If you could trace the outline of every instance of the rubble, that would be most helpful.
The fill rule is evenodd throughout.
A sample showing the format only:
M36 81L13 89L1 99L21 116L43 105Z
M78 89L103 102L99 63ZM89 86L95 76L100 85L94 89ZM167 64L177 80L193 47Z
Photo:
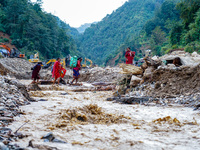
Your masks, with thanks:
M31 69L35 64L28 61L24 59L20 58L1 58L0 61L0 74L3 75L8 75L12 77L14 77L18 79L31 79L32 74L32 70ZM51 79L51 73L50 68L48 69L43 69L40 71L40 75L41 79Z
M4 77L0 75L0 115L0 121L4 122L2 123L0 123L0 126L3 126L7 124L12 121L13 121L13 117L19 114L21 112L18 110L19 106L28 104L34 99L30 98L25 86L18 81L16 80L11 79L7 77Z
M100 67L95 67L91 69L84 69L80 71L81 76L79 80L79 81L84 82L92 83L95 82L113 82L113 83L118 81L121 77L125 76L125 75L118 73L122 71L122 69L118 67L108 67L104 68Z
M142 76L136 76L132 75L131 81L129 83L124 77L124 82L120 81L118 82L119 88L117 88L117 92L114 93L114 97L108 100L113 100L118 102L134 104L134 103L138 103L138 98L148 97L151 98L142 104L147 105L153 102L155 106L156 105L183 104L182 105L190 107L194 107L195 109L199 109L200 104L199 100L200 86L200 56L195 51L192 55L183 51L174 51L170 54L165 55L161 57L154 56L153 58L147 57L144 58L145 62L141 68L145 71ZM126 95L129 97L123 98L118 95ZM194 97L196 98L192 98L191 95Z
M29 79L31 78L31 74L32 72L31 67L32 67L35 65L31 63L24 59L18 58L3 58L1 59L0 60L0 70L5 74L10 74L8 75L13 76L17 78L18 79Z
M12 79L9 77L0 75L0 128L0 142L4 142L2 143L0 143L0 147L6 149L19 149L19 147L10 143L11 142L15 139L20 138L19 135L19 133L15 133L11 131L13 130L4 127L14 121L14 117L20 114L23 114L19 108L19 106L30 104L30 101L34 101L29 95L26 89L25 85L21 84L18 80L14 79Z

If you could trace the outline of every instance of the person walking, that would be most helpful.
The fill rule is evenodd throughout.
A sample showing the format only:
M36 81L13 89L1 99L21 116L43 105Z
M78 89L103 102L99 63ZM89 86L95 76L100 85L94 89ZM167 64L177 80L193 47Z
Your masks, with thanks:
M129 46L126 50L125 56L126 60L126 64L133 64L133 61L135 56L135 52L130 50L130 48Z
M52 78L54 78L54 79L53 83L54 85L58 78L58 85L60 83L61 71L61 62L60 64L61 59L59 58L57 58L55 63L54 64L52 74Z
M77 84L78 80L80 77L79 69L80 70L81 69L81 65L82 59L80 56L77 61L77 66L73 68L73 80L71 82L72 85L73 83L76 79L76 83L74 84Z
M41 69L42 62L38 62L37 65L36 65L31 69L33 70L32 73L32 79L33 79L32 83L38 83L40 78L39 73Z

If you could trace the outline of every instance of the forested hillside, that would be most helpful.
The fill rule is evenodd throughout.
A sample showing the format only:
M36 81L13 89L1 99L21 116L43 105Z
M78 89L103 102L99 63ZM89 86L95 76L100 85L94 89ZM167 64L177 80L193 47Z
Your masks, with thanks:
M195 51L200 52L200 0L183 0L182 2L178 3L177 8L180 12L181 21L178 22L174 25L172 30L170 34L170 43L173 47L177 48L178 47L184 47L186 52L191 52Z
M61 20L49 13L44 12L41 7L42 2L39 0L35 3L32 3L28 0L0 0L0 31L9 34L12 40L12 44L13 44L24 53L28 56L35 53L38 50L40 54L40 57L47 58L52 58L64 56L68 55L69 53L73 54L77 53L76 48L76 44L70 35L77 36L78 32L72 30L77 30L72 28L71 28ZM8 39L0 39L0 42L8 42Z
M91 59L98 64L105 64L106 58L110 55L114 54L117 49L124 43L131 40L136 36L139 35L140 31L143 27L147 20L148 20L153 17L154 13L155 10L160 7L164 0L128 0L130 1L125 3L125 4L110 15L108 15L100 22L96 24L92 24L90 28L86 29L86 30L82 36L78 45L80 52L84 53L87 57Z
M81 32L81 34L85 32L85 30L91 26L91 24L96 24L98 22L93 22L95 23L86 23L77 28L75 29L77 29L80 34Z
M170 43L169 37L171 33L173 28L177 22L181 21L179 11L176 7L177 3L180 0L165 0L161 6L155 10L155 14L154 17L146 21L139 35L134 37L130 40L125 42L121 46L114 54L115 55L109 55L106 60L106 64L109 65L115 65L120 62L124 62L125 60L124 56L125 52L124 49L127 47L131 47L132 50L136 51L136 55L135 60L139 60L138 59L143 57L145 50L150 49L152 50L154 56L155 55L159 55L159 56L165 53L168 49L172 49Z
M113 55L109 55L106 60L106 65L115 65L119 63L124 61L124 48L129 46L136 51L137 56L136 54L135 61L142 57L145 49L152 49L153 55L157 55L159 56L164 54L168 52L169 50L179 48L184 48L186 52L191 52L195 51L200 52L200 1L196 0L166 0L158 10L157 9L154 17L146 22L144 26L139 35L134 37L133 39L129 41L124 43Z

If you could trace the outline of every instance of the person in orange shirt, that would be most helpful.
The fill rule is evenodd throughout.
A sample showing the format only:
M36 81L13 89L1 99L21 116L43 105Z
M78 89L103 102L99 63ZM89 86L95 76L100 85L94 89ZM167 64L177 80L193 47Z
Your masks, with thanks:
M135 56L135 52L133 50L133 53L130 49L130 48L129 46L126 50L125 56L126 60L126 64L133 64L133 61Z
M71 82L72 85L75 80L76 80L76 84L77 84L79 77L80 79L80 75L79 71L81 68L81 63L82 59L83 58L79 57L77 62L77 66L74 68L73 69L73 80Z

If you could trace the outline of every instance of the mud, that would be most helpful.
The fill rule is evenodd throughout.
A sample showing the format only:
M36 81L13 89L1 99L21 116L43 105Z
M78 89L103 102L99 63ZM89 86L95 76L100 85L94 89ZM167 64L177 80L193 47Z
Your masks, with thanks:
M62 110L55 116L60 116L56 120L57 123L51 127L63 128L61 127L71 126L79 124L81 125L92 124L106 124L106 125L122 123L127 123L130 118L126 117L122 115L109 114L102 110L102 108L95 104L90 104L82 107L78 107L73 109ZM50 115L49 117L51 117Z
M61 90L52 90L48 91L44 90L40 91L32 91L35 96L40 96L41 92L44 94L42 98L48 101L40 101L21 108L25 113L19 117L16 117L14 123L9 126L14 130L15 130L26 121L31 121L19 130L21 132L29 136L27 138L19 139L15 142L22 147L29 148L27 146L30 140L33 140L33 144L39 149L45 148L55 148L59 150L68 149L139 149L143 150L147 149L151 150L172 149L188 149L195 150L199 148L200 138L200 128L199 124L200 116L199 112L179 105L162 107L137 105L127 105L106 101L107 98L112 96L112 91L96 92L71 92L70 89L75 87L67 86L60 86ZM55 136L63 141L68 142L65 144L45 142L40 138L52 131ZM49 89L48 85L40 87ZM61 94L64 92L68 94Z
M149 96L153 96L160 97L165 98L163 97L169 96L176 97L176 96L192 94L200 92L200 66L199 66L191 68L192 67L175 67L174 69L170 69L162 68L162 67L158 69L153 72L152 78L150 81L151 83L154 82L154 88L146 88L148 92Z

